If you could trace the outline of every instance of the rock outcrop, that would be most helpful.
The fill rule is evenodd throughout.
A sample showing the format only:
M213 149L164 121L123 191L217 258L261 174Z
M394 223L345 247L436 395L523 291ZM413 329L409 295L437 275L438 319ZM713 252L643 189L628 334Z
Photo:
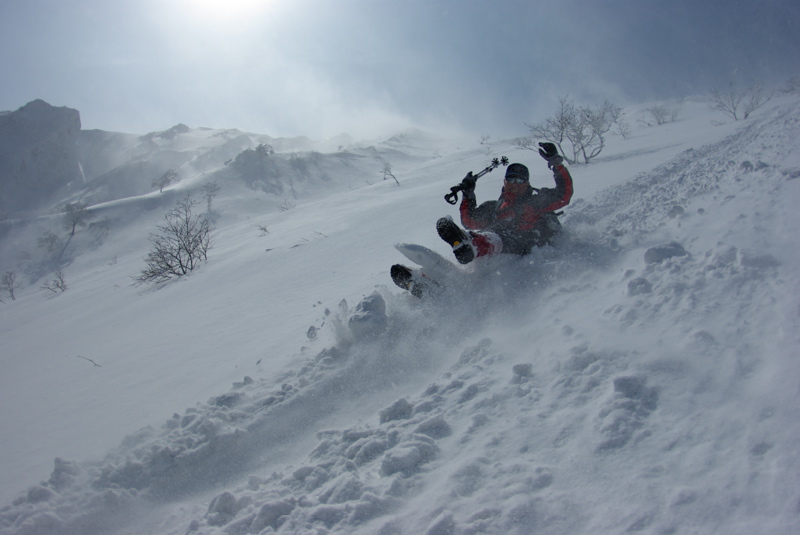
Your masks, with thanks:
M14 112L0 112L0 210L9 213L38 208L53 198L56 193L73 185L77 187L82 179L77 142L81 131L80 113L76 110L65 107L55 107L42 100L34 100Z

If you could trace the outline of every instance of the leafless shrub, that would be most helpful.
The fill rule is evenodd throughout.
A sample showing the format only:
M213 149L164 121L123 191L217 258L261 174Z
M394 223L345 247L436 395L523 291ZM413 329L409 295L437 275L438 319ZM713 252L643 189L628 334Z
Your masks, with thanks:
M40 289L45 291L49 291L53 293L57 293L66 291L67 285L62 270L57 270L54 274L54 279L51 281L43 284Z
M19 285L16 281L16 274L12 271L8 271L3 274L2 279L0 279L0 288L4 290L8 293L11 300L14 301L15 299L15 290L19 288Z
M800 95L800 79L797 77L792 77L787 80L785 85L781 92L785 94L796 95Z
M632 132L630 124L627 121L625 117L625 110L621 107L612 105L608 110L614 129L614 133L621 136L622 138L626 140L630 137Z
M187 196L164 216L164 224L157 226L159 233L149 235L153 248L145 258L146 268L137 276L133 278L135 284L166 282L174 277L181 277L187 275L203 261L207 260L207 255L211 245L211 223L205 215L196 215L193 210L199 202Z
M212 211L212 203L213 199L217 196L221 188L217 183L212 181L204 184L203 189L203 197L206 201L207 205L207 211L210 212Z
M751 113L755 111L761 107L772 98L775 92L767 92L762 81L756 81L749 88L743 89L738 88L732 75L727 90L723 91L716 89L712 90L710 107L714 110L722 112L737 121L740 119L747 119Z
M290 211L291 210L295 208L296 208L296 203L287 198L278 204L278 209L282 212Z
M565 96L559 99L559 105L554 114L541 123L535 124L526 124L532 135L519 139L516 144L517 148L538 151L537 141L542 139L556 144L560 152L569 163L577 163L581 160L586 163L600 154L605 146L606 136L617 121L621 120L624 115L621 108L606 100L603 104L596 106L576 106L572 100Z
M662 125L667 123L676 121L679 113L679 108L663 104L654 104L644 109L644 116L641 121L648 126L657 125Z
M392 172L392 167L389 162L385 162L382 169L383 173L383 180L387 180L390 178L394 180L398 186L400 185L398 180Z
M577 122L577 116L574 102L567 97L561 97L559 100L559 106L554 113L543 122L536 124L525 123L532 135L517 140L517 148L536 151L538 147L536 138L542 138L555 144L559 148L559 152L564 155L568 162L573 163L564 149L564 146L568 139L568 133Z

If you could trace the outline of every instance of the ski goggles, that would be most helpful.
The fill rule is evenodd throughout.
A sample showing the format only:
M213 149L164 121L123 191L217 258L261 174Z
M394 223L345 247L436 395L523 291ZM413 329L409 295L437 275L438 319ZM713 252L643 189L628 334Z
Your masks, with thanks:
M517 184L524 184L528 182L525 178L516 176L511 176L513 177L505 177L505 181L508 183Z

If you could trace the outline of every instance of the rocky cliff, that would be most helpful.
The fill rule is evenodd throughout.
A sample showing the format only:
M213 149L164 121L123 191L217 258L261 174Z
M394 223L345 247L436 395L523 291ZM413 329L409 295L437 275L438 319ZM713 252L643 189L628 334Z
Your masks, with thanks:
M82 179L77 142L81 131L80 113L76 110L65 107L55 107L42 100L34 100L15 111L0 113L0 211L10 213L42 207L60 191L79 186Z

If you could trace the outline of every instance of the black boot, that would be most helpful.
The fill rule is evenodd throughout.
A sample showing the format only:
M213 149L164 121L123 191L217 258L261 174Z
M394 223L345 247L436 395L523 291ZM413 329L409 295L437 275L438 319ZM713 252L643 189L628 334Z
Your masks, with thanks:
M420 298L424 295L427 289L427 285L415 280L411 269L405 266L398 264L391 266L390 273L391 277L394 283L399 287L410 292L413 296Z
M436 226L438 235L452 247L455 256L459 263L463 264L467 264L473 260L475 255L469 235L464 231L449 217L443 217L438 220Z

